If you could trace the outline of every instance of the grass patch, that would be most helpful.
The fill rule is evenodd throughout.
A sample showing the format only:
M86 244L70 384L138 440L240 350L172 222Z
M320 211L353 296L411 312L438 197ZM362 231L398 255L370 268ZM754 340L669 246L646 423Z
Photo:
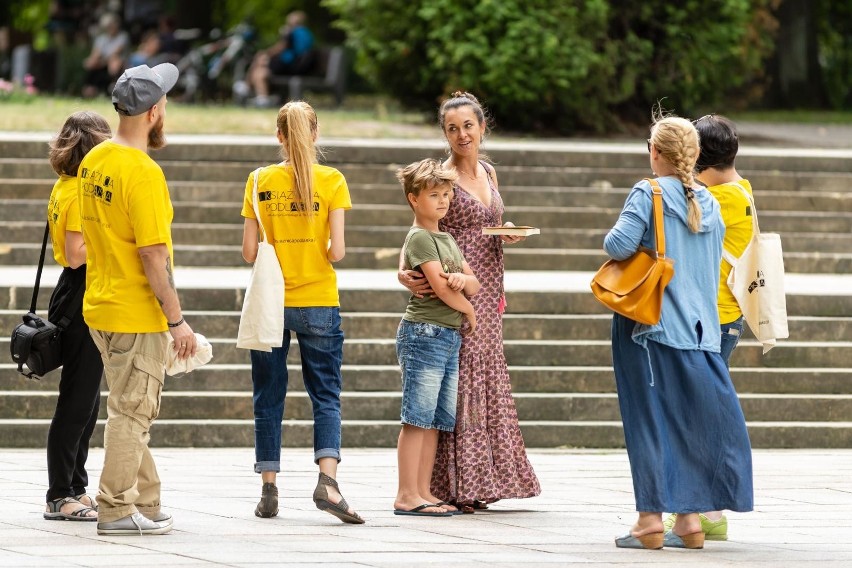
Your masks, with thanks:
M440 138L438 126L421 113L405 111L383 99L374 97L349 97L343 109L332 108L323 98L317 97L315 104L320 124L321 135L327 137L396 138ZM169 102L166 121L166 132L176 134L275 135L277 109L263 109L243 108L228 104L189 104L174 100ZM76 111L89 110L103 115L114 130L119 121L110 101L106 97L90 100L40 95L23 100L17 99L0 103L0 130L9 131L56 133L69 115Z

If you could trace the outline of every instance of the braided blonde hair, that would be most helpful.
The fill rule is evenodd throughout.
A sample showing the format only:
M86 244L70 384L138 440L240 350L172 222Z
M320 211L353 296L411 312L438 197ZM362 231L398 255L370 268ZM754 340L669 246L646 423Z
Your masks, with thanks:
M651 132L650 141L664 159L674 167L677 176L683 185L688 204L688 212L687 225L692 232L699 232L702 216L700 208L694 197L694 180L693 173L699 154L699 137L696 129L692 123L686 119L674 116L663 116L661 111L656 111Z

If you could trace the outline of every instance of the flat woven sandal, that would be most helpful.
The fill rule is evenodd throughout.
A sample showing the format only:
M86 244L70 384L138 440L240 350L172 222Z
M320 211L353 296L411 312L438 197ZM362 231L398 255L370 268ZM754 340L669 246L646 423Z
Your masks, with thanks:
M83 504L73 497L65 497L46 502L48 510L43 513L44 520L63 520L89 522L97 522L97 516L93 517L87 516L89 512L96 510L92 508L83 506L82 508L69 513L62 512L60 508L69 503Z
M318 509L330 513L345 523L356 524L363 524L365 521L355 512L349 514L349 507L346 501L343 497L336 480L323 473L319 473L319 478L318 483L313 494L313 499ZM341 500L336 504L329 501L327 487L334 487L341 496Z

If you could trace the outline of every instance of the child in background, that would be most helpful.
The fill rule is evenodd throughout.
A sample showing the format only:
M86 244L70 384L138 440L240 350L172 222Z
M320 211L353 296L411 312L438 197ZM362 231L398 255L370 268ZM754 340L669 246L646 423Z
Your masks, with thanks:
M459 354L462 328L466 317L468 324L464 332L472 332L476 324L474 308L467 297L477 293L480 286L451 235L438 229L438 221L446 215L453 193L452 183L458 177L454 170L445 168L438 160L429 159L411 164L397 173L408 203L415 213L415 221L406 238L403 248L405 269L418 269L427 278L434 294L420 299L412 294L398 330L396 348L402 375L401 431L398 443L399 488L394 504L394 513L398 515L427 516L449 516L459 512L442 508L443 503L431 494L430 485L437 447L439 430L453 432L455 425Z

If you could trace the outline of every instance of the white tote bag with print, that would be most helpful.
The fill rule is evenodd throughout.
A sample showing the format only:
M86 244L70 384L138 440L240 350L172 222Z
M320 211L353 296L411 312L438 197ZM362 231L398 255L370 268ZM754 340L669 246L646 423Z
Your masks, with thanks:
M732 267L727 282L729 288L736 299L751 330L763 347L764 354L776 345L776 339L789 338L784 280L785 273L780 235L776 233L760 233L757 214L752 195L741 185L734 183L749 200L752 214L753 232L752 238L741 256L737 259L728 250L723 250L723 257Z
M253 205L261 240L258 244L258 251L245 294L240 320L236 346L239 348L270 352L273 347L281 347L283 342L284 324L284 279L274 246L269 243L261 221L258 202L258 179L260 168L254 172Z

